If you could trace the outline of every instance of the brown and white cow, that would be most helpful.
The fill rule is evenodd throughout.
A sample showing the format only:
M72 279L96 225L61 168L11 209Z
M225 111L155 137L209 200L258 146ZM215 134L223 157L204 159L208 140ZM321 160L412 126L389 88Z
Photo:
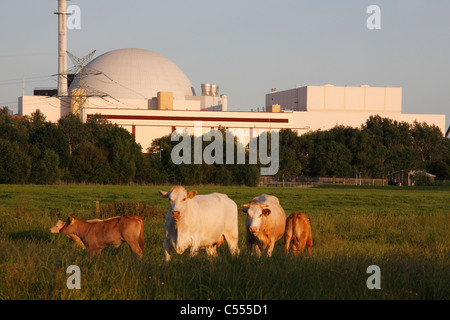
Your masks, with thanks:
M102 221L90 222L73 217L69 217L64 225L59 232L65 235L74 235L80 238L88 251L89 257L99 254L106 246L112 245L117 248L125 241L137 258L141 259L143 254L142 252L144 245L144 229L143 220L137 216L123 216L121 217L112 218Z
M283 236L285 230L286 216L284 211L279 202L278 198L271 195L263 194L252 199L250 203L242 205L241 209L247 214L245 223L246 227L246 239L247 249L250 253L253 249L253 245L256 245L255 250L258 257L261 255L261 251L267 250L267 255L271 257L275 243L278 240Z
M75 241L75 247L81 247L82 249L86 249L85 245L83 243L79 237L74 234L68 234L66 236ZM51 226L50 232L53 233L59 233L60 230L64 225L66 223L61 220L58 220L52 228ZM86 222L95 222L104 221L106 220L96 219L92 219L90 220L86 220ZM119 216L115 216L117 217L114 217L106 219L107 220L116 218Z
M197 195L197 191L192 190L188 193L184 187L180 186L174 186L168 192L162 191L158 191L161 195L169 200L169 209L167 213L164 225L164 246L165 260L169 261L173 250L179 254L181 254L190 247L191 256L196 255L200 249L206 249L208 256L216 256L218 247L226 240L231 254L239 254L238 241L238 211L236 203L224 194L218 193L214 193L206 195Z
M308 252L311 253L313 243L310 223L311 219L304 214L305 213L294 212L287 218L284 238L285 242L285 249L286 255L289 251L289 245L292 244L293 253L296 254L303 251L306 245L307 246Z

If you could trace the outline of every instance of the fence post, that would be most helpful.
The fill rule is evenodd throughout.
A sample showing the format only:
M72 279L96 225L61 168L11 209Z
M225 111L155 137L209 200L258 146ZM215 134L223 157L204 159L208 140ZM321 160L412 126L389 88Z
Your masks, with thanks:
M96 218L99 218L100 212L100 210L99 201L95 201L95 214Z

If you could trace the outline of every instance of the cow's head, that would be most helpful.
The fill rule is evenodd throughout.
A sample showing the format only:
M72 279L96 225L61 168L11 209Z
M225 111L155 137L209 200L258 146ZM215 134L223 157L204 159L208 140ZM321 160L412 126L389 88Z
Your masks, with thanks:
M69 216L63 227L59 230L59 233L66 235L75 233L77 229L76 220L77 220L75 217Z
M176 222L177 221L183 218L183 212L186 212L185 208L188 203L190 199L194 198L198 191L192 190L188 193L184 187L180 186L176 186L171 188L168 192L162 191L158 191L162 196L169 199L169 211Z
M63 221L59 220L56 223L50 230L51 233L59 233L60 229L64 226L65 223Z
M262 219L266 216L268 216L271 212L267 205L263 205L255 202L251 202L250 204L245 204L241 206L241 210L247 214L246 219L246 228L251 234L256 235L259 233L261 226Z

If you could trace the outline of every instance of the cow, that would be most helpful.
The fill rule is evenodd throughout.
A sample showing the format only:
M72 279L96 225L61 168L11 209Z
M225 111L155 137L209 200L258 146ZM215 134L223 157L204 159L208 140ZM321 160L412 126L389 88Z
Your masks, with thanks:
M164 225L164 246L165 262L170 261L173 249L176 253L181 254L189 248L191 257L196 255L200 249L205 249L209 257L214 257L217 255L217 249L225 240L232 255L239 254L238 241L238 209L236 203L225 194L217 193L213 193L206 195L197 195L197 191L193 190L187 192L185 188L181 186L174 186L168 192L164 191L159 191L162 197L169 199L169 209L167 213Z
M286 222L286 226L284 238L285 244L285 253L287 254L289 251L289 245L292 244L292 248L294 255L302 251L307 245L308 252L311 253L313 243L310 223L311 219L304 214L305 213L294 212L287 218Z
M241 210L247 214L245 223L246 229L246 243L248 252L252 252L254 244L257 256L261 257L261 252L267 249L267 255L271 257L275 243L278 240L283 236L285 230L286 216L284 211L279 202L278 198L271 195L263 194L254 198L253 198L249 204L245 204L241 206Z
M138 259L142 259L144 244L144 229L143 220L137 216L124 216L112 218L102 221L93 221L89 222L75 217L70 216L59 232L65 235L75 235L81 239L87 250L90 258L100 253L107 245L112 245L118 248L124 241L128 244L131 250Z
M66 236L75 241L75 247L79 247L83 249L86 249L85 245L83 243L79 237L74 234L68 234L70 235L66 235ZM64 225L66 223L61 220L58 220L55 224L50 230L51 233L59 233L60 230ZM97 219L92 219L90 220L86 220L86 222L96 222L103 221L105 220ZM118 216L107 219L107 220L115 218L118 218L116 217Z

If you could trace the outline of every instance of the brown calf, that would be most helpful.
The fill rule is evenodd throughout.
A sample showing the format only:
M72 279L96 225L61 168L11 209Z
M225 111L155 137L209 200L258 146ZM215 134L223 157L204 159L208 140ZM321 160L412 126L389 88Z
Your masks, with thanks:
M296 254L302 251L306 245L309 253L311 253L312 243L313 245L310 223L311 219L307 217L304 213L295 212L289 216L286 221L286 226L284 238L285 240L285 249L286 255L289 251L289 246L292 242L293 253Z
M86 249L85 245L83 243L79 237L73 234L72 234L65 235L75 241L75 247L79 247L83 249ZM60 229L65 225L65 222L58 220L56 223L50 230L51 233L59 233ZM97 219L93 219L91 220L86 220L86 222L98 222L103 221L105 220ZM118 218L116 217L118 216L107 219L107 220L115 218Z
M142 250L144 246L144 231L143 222L141 218L137 216L123 216L102 221L92 222L85 221L74 217L69 217L64 225L59 232L65 235L75 235L79 237L88 251L89 257L99 254L106 246L111 245L118 247L125 241L139 260L142 258Z

